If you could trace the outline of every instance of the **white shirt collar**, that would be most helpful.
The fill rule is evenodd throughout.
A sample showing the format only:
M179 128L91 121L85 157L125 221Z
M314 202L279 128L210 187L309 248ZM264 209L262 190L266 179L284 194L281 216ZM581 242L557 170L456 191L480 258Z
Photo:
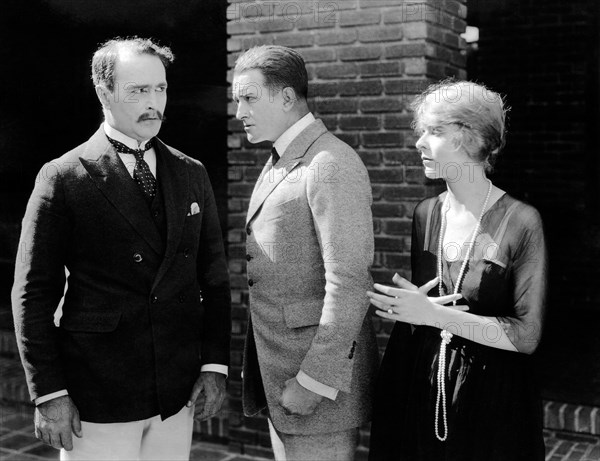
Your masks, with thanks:
M273 146L281 157L284 153L287 148L294 139L306 128L316 120L311 111L303 117L290 127L274 142Z
M132 149L138 149L142 146L144 146L148 140L144 140L138 144L138 141L124 134L111 126L104 120L103 125L105 134L111 138L123 144Z

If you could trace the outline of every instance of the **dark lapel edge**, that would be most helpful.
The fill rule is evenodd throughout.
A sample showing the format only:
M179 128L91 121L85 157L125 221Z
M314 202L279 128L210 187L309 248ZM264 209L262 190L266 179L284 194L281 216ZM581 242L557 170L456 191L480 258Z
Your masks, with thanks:
M163 194L167 224L167 242L164 259L158 271L153 286L157 285L168 269L180 242L186 216L189 206L189 172L185 162L156 137L155 142L155 148L157 156L157 170Z

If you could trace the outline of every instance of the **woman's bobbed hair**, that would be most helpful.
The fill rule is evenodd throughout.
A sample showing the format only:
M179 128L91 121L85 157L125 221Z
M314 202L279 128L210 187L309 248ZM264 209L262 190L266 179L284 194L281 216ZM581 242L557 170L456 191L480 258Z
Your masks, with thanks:
M435 114L443 125L456 124L459 128L455 140L457 147L462 147L474 161L481 163L484 167L486 172L491 172L498 156L505 144L506 128L506 115L509 109L505 105L503 97L498 93L491 90L481 84L465 81L444 80L444 81L431 85L422 93L416 97L411 106L414 112L413 128L419 129L422 124L422 116L426 112Z

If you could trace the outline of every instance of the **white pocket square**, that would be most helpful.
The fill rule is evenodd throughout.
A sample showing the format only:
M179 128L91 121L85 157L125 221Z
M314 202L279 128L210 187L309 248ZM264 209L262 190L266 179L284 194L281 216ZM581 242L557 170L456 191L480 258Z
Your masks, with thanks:
M187 216L191 216L199 213L201 211L197 202L193 202L190 207L190 211L188 212Z

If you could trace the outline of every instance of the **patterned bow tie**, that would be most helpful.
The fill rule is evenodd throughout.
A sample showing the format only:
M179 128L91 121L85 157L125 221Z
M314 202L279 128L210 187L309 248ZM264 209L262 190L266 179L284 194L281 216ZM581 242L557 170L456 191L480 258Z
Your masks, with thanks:
M141 188L147 200L151 202L155 196L157 186L156 179L150 170L149 166L144 159L144 153L148 150L152 148L152 140L147 142L144 148L140 149L132 149L122 143L107 136L108 139L118 153L127 154L131 154L135 156L136 161L133 173L133 178Z
M142 154L152 148L152 140L149 140L146 144L144 148L137 149L133 149L118 141L107 136L108 139L118 153L136 155L141 153Z

